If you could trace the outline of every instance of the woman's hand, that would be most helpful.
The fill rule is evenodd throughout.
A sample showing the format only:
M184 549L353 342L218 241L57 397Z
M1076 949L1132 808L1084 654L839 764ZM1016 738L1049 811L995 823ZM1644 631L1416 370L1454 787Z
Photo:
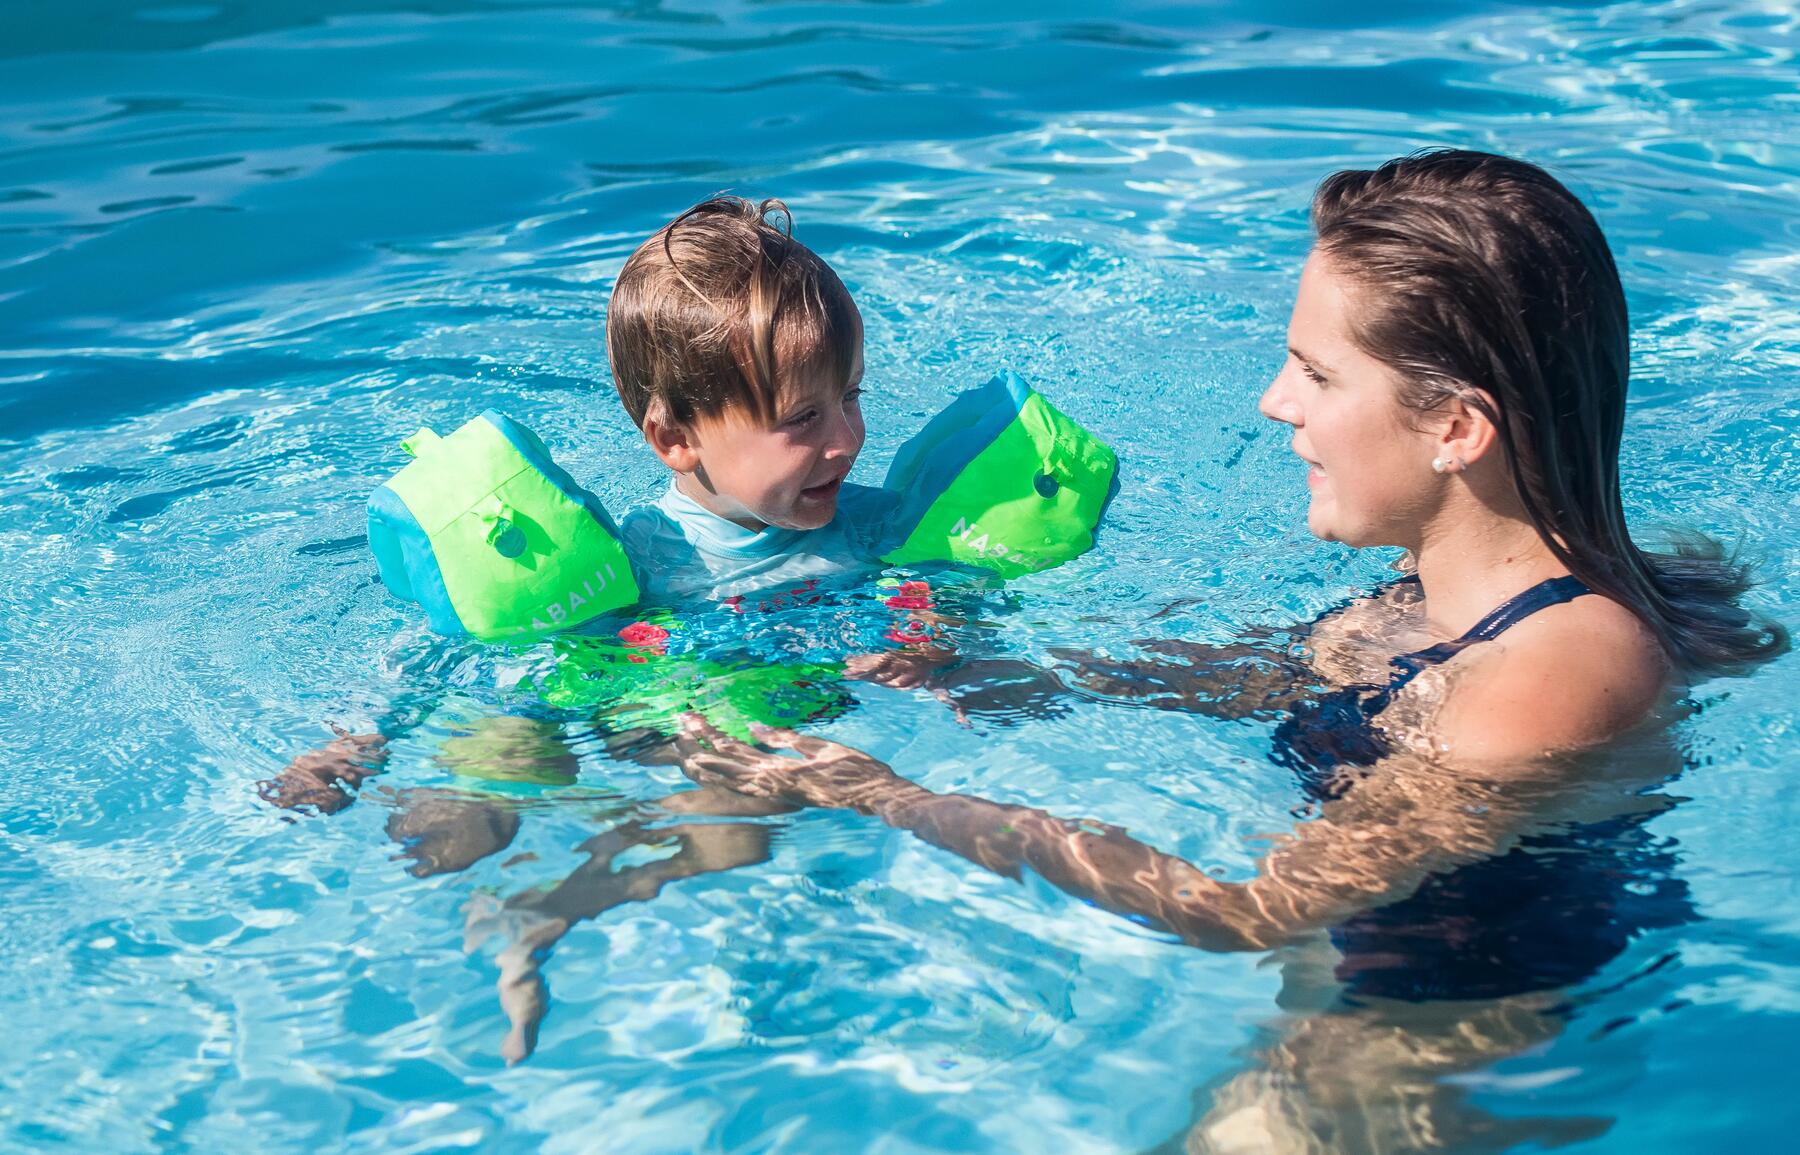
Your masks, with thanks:
M845 662L845 678L853 680L865 681L900 690L916 689L927 686L937 671L955 660L955 651L935 647L913 650L893 650L852 655Z
M854 809L867 814L881 813L900 802L930 793L895 774L888 765L851 747L787 730L755 726L752 731L768 746L795 751L797 758L767 750L724 734L697 714L684 716L683 771L701 785L724 787L740 794L803 806Z

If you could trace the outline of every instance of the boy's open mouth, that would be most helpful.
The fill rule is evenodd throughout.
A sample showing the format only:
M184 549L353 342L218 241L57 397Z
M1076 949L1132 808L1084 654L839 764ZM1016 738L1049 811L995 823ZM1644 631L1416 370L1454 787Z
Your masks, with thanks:
M844 480L844 474L830 481L801 489L801 495L805 498L811 500L822 500L833 497L838 493Z

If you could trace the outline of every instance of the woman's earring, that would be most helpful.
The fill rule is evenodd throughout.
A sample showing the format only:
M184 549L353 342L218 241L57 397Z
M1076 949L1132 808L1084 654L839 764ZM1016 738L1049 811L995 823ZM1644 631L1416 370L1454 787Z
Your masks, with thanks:
M1446 471L1448 464L1444 458L1440 457L1434 457L1431 463L1431 467L1434 472L1441 474Z

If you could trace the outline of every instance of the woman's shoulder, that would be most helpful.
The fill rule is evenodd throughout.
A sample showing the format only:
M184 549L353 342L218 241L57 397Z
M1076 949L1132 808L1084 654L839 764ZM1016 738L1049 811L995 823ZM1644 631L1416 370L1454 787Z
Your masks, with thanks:
M1417 583L1405 578L1384 584L1373 591L1328 610L1306 627L1310 660L1320 674L1335 684L1381 683L1391 675L1391 657L1425 647L1432 640L1427 632Z
M1635 614L1614 600L1589 594L1534 613L1491 642L1470 648L1443 668L1437 724L1439 742L1467 760L1518 760L1595 746L1640 725L1662 700L1670 679L1671 667L1659 640Z

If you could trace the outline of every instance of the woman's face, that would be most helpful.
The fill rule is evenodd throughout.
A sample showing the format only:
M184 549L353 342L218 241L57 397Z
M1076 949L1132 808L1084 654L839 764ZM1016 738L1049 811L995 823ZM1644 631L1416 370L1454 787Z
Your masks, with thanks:
M1309 529L1320 538L1356 546L1397 545L1416 549L1424 525L1436 511L1446 488L1431 467L1434 439L1419 414L1400 405L1395 371L1358 349L1351 337L1349 321L1359 287L1337 275L1316 249L1304 267L1288 331L1288 357L1258 404L1263 415L1293 427L1291 447L1308 465Z

